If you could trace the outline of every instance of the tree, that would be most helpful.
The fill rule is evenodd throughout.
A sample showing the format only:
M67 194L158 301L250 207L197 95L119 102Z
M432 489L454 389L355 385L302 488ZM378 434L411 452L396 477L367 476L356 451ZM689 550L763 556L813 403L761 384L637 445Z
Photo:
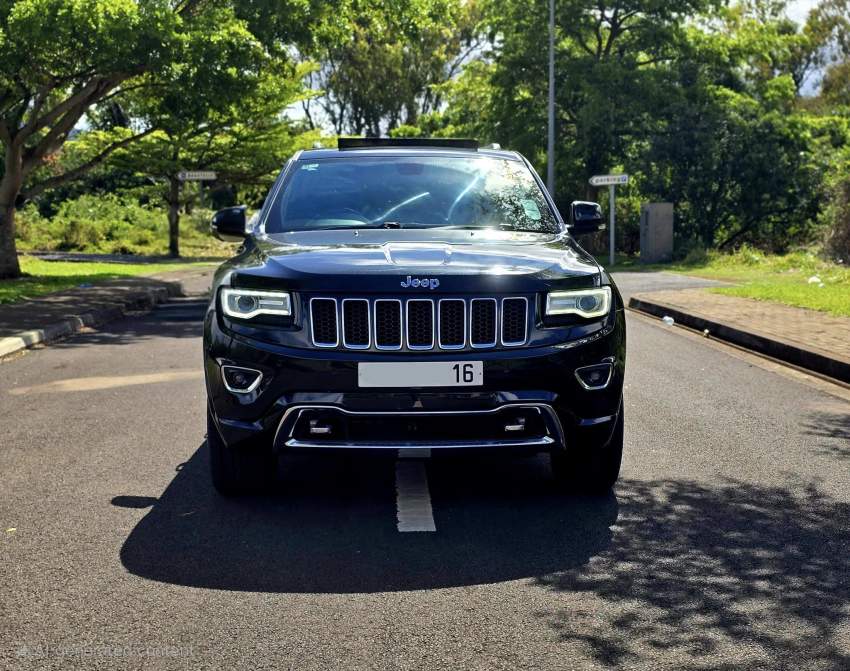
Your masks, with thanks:
M678 238L709 246L751 242L780 250L792 240L811 240L823 193L824 157L841 145L832 119L816 116L800 101L799 90L817 66L819 44L841 44L841 10L848 0L825 0L815 12L822 24L803 33L784 16L784 1L750 0L729 6L712 0L686 0L662 3L649 0L560 0L556 1L557 193L560 201L597 196L586 180L595 173L624 169L636 177L631 188L636 198L671 200L676 203ZM546 50L539 47L546 34L547 4L492 0L485 5L485 21L490 37L488 45L458 78L440 87L449 106L418 124L461 135L470 134L520 150L541 168L545 162L547 75ZM825 76L824 93L830 93L834 111L843 81L836 66L831 66L835 76Z
M116 152L111 161L114 166L153 178L164 185L163 197L168 206L169 252L172 257L179 256L179 235L180 207L188 203L178 174L184 170L215 170L218 182L242 185L268 183L293 151L311 145L318 137L318 132L308 132L282 115L281 110L305 97L302 85L305 67L294 68L274 58L266 64L266 68L250 75L244 67L218 73L220 77L233 77L233 81L203 86L190 82L178 89L183 94L172 96L145 89L141 95L130 96L127 108L132 119L158 130L126 149Z
M71 180L104 161L108 156L153 132L155 126L132 127L67 174L50 173L48 184L31 184L33 174L57 153L91 107L142 87L158 87L161 93L181 94L169 87L191 75L201 84L210 83L232 66L220 58L220 50L245 56L246 51L257 53L259 44L249 27L261 32L267 50L282 51L284 42L298 34L298 20L287 26L287 12L302 20L321 2L253 0L29 0L0 0L0 142L3 148L3 167L0 176L0 278L20 275L15 246L15 210L26 198ZM238 40L246 50L233 48Z
M714 0L678 0L663 3L652 0L558 0L556 4L556 69L558 160L558 193L590 197L594 195L587 183L588 176L620 165L635 141L645 133L646 127L664 97L666 70L676 59L686 35L685 17L696 17L716 6ZM548 78L546 49L540 47L547 35L547 3L529 3L518 0L491 0L483 5L484 25L489 36L488 48L480 50L476 66L469 66L445 91L450 103L443 119L456 128L466 125L480 136L523 151L539 168L545 163L546 111Z
M317 29L312 44L305 51L307 57L317 60L322 66L310 78L310 85L322 94L304 107L307 117L313 119L313 105L317 105L338 135L346 132L376 136L390 131L401 124L415 125L420 115L439 109L442 101L435 85L445 82L456 74L468 56L477 46L476 3L457 0L397 0L380 4L369 0L343 0Z
M657 112L642 148L628 162L628 168L638 176L646 197L673 200L677 205L677 234L681 243L694 242L706 247L731 248L746 242L781 252L792 242L811 240L823 192L822 183L831 121L814 117L798 106L798 81L792 58L799 34L787 29L787 20L774 8L756 4L734 6L720 15L717 20L690 31L687 44L671 73L675 87L669 88L667 104Z
M179 40L182 34L192 29L198 2L188 1L175 10L164 0L134 3L123 0L23 0L0 3L0 136L4 153L4 164L0 187L0 278L20 275L14 240L14 216L26 182L35 169L60 148L91 105L106 98L144 71L155 71L176 57L180 49ZM100 156L91 157L93 163L136 138L130 135L105 148Z

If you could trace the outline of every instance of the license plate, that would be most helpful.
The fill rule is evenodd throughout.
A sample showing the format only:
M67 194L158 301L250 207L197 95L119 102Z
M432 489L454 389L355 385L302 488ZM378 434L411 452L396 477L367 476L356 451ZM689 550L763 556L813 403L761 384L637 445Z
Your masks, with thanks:
M438 387L479 386L483 385L483 361L441 361L439 362L363 362L358 364L358 387Z

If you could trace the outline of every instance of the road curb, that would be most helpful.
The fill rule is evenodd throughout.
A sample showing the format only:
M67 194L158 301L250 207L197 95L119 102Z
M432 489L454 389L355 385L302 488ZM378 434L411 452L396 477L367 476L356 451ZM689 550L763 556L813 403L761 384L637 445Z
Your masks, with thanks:
M645 298L631 297L628 308L658 317L670 316L679 324L701 331L708 330L712 338L719 339L793 365L845 383L850 383L850 362L832 357L823 352L806 349L756 333L744 330L690 313L663 303L650 301Z
M165 286L153 287L138 290L101 307L51 323L42 328L19 332L9 336L0 338L0 359L20 351L41 344L46 344L79 332L84 329L102 325L123 316L129 311L150 309L157 304L164 302L171 297L186 295L182 281L168 281Z

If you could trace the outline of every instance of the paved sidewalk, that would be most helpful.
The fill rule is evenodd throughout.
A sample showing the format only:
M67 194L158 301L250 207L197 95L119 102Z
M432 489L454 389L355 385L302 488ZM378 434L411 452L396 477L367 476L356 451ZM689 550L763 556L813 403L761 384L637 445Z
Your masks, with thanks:
M211 265L202 267L162 273L147 277L131 277L108 281L88 287L79 287L0 307L0 357L34 345L54 340L122 316L126 311L146 309L173 296L207 294L215 267Z
M684 289L643 292L633 295L629 303L630 307L659 316L670 315L678 322L701 330L708 329L712 335L846 382L850 382L850 318L839 317L816 311L768 302L711 293L703 289Z
M618 271L613 273L613 278L627 305L632 296L640 293L667 290L678 290L694 288L703 288L731 286L731 283L662 271Z

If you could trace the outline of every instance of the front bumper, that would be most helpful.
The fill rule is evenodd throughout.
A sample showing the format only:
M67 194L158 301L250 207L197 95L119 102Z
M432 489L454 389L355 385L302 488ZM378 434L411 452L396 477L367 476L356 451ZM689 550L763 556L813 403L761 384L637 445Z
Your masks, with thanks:
M266 444L279 451L300 449L343 448L400 449L414 447L459 449L470 448L521 449L533 451L551 451L605 444L611 435L620 405L625 365L625 327L623 310L615 312L608 325L593 338L556 345L501 351L402 353L373 353L289 348L241 337L222 329L212 308L205 321L204 350L206 381L210 410L227 446ZM362 361L483 361L484 385L476 388L419 389L362 389L358 387L358 363ZM234 394L225 387L220 366L235 365L262 371L262 382L248 394ZM605 389L586 390L575 377L575 369L613 359L613 374ZM337 423L338 429L332 437L304 437L303 426L311 419ZM533 430L521 436L496 432L525 412ZM378 429L374 435L363 433L363 425L372 420Z

